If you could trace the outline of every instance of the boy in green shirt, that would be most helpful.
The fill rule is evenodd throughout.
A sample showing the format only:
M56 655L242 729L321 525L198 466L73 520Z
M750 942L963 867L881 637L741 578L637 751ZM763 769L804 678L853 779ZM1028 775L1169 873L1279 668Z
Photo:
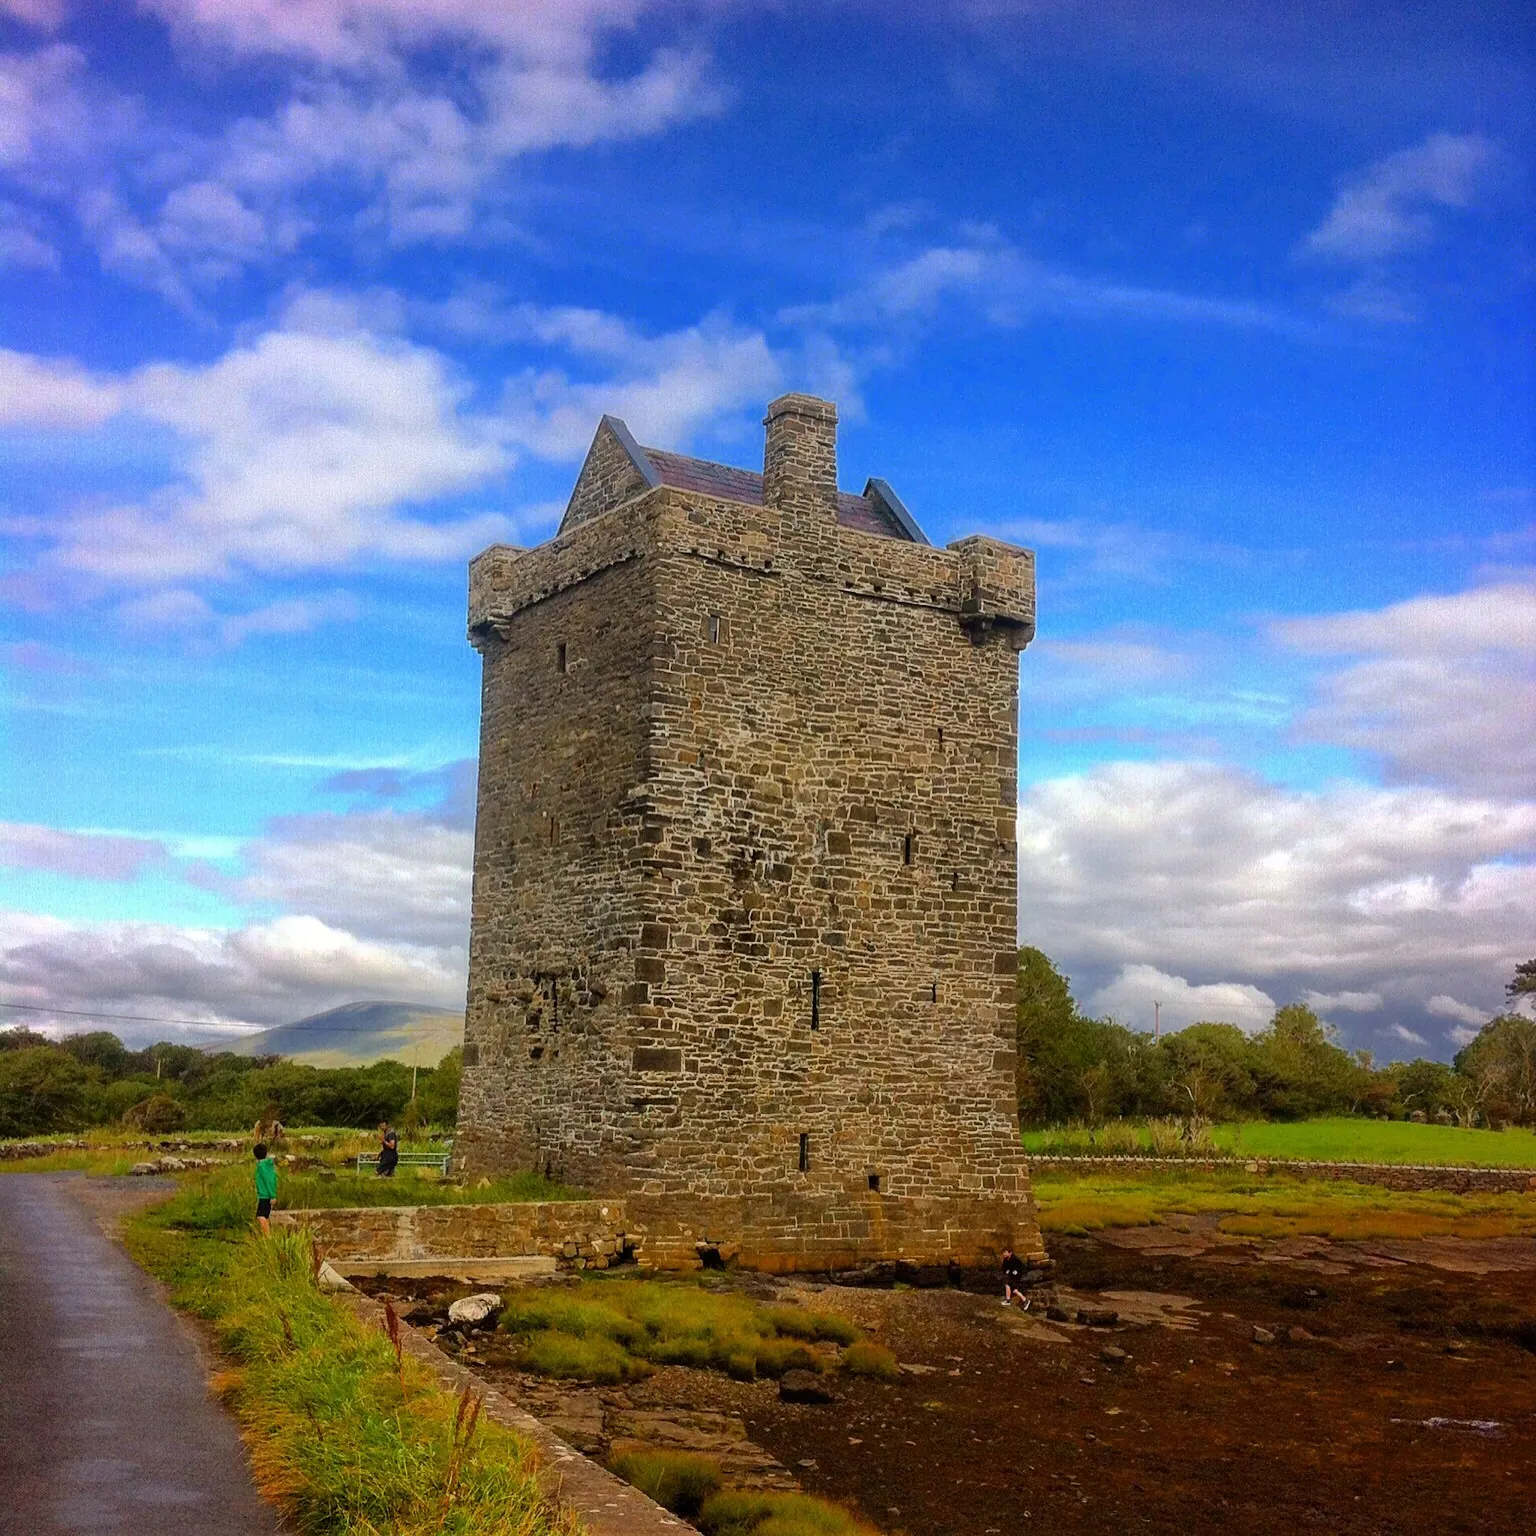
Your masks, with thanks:
M254 1147L255 1167L255 1189L257 1200L257 1221L264 1235L270 1235L269 1219L273 1202L277 1193L277 1172L275 1163L268 1153L268 1146L264 1143L259 1143Z

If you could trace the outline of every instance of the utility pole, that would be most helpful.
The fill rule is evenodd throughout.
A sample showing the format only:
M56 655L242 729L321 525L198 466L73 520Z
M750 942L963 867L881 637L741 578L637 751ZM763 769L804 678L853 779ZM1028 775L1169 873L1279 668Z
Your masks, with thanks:
M1155 1010L1154 1019L1154 1036L1155 1040L1160 1038L1160 1010L1161 1004L1158 1000L1154 1005Z

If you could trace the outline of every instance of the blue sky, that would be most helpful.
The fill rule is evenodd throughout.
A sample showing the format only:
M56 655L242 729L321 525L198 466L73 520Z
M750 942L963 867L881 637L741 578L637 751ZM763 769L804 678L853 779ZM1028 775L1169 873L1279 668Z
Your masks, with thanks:
M764 402L793 387L839 400L843 484L889 478L936 542L983 530L1039 550L1040 635L1021 668L1021 935L1057 958L1091 1006L1137 1025L1217 1016L1257 1028L1277 1003L1307 997L1354 1043L1385 1055L1446 1054L1495 1008L1514 964L1536 950L1536 464L1531 184L1536 43L1525 7L1210 3L648 4L643 0L138 0L0 0L0 699L0 996L14 1021L69 1023L68 1009L256 1026L360 996L462 1001L478 694L476 658L463 641L464 561L483 544L550 535L598 416L613 410L645 441L754 466Z

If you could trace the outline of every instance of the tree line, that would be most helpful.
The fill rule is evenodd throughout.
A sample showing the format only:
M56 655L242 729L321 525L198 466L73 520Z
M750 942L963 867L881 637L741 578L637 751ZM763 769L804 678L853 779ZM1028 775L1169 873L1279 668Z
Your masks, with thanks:
M131 1051L116 1035L103 1031L72 1035L57 1041L25 1028L0 1031L0 1137L20 1137L119 1125L158 1135L189 1130L242 1131L277 1118L287 1124L369 1128L386 1119L409 1130L424 1125L451 1127L457 1114L462 1049L451 1050L435 1068L418 1071L393 1059L356 1067L318 1068L274 1056L243 1056L166 1042Z
M1017 1013L1020 1118L1026 1127L1169 1115L1208 1122L1242 1119L1292 1120L1331 1114L1426 1118L1465 1126L1536 1125L1536 1021L1510 1011L1491 1019L1449 1064L1422 1058L1378 1065L1368 1051L1347 1051L1310 1007L1296 1003L1279 1008L1268 1027L1251 1036L1230 1023L1202 1022L1157 1039L1079 1010L1066 978L1041 950L1026 946L1019 950ZM1536 961L1521 963L1506 991L1510 1002L1536 992Z

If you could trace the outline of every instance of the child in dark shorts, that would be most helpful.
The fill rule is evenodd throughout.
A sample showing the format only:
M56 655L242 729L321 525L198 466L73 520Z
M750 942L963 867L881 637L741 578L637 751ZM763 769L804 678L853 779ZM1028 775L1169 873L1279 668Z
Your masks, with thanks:
M1025 1263L1009 1248L1005 1248L1002 1253L1001 1260L1003 1279L1003 1306L1010 1306L1016 1299L1027 1311L1030 1303L1022 1288L1022 1284L1026 1271Z
M263 1235L270 1235L269 1219L277 1191L277 1173L275 1163L268 1153L268 1148L265 1143L259 1143L253 1148L256 1161L255 1174L255 1189L257 1200L257 1220Z

